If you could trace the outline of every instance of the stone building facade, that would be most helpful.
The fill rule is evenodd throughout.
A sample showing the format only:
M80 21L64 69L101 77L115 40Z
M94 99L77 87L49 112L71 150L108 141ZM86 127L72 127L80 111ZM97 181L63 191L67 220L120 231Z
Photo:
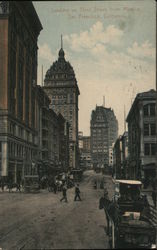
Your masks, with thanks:
M128 173L128 133L126 130L123 134L118 137L114 145L113 150L113 176L118 179L130 179L130 177Z
M90 169L92 168L91 155L91 140L90 136L83 136L83 132L79 132L79 147L80 163L80 168L85 170L86 169Z
M59 137L59 161L61 165L62 169L62 171L67 172L69 169L69 124L61 114L59 114L58 117L58 121Z
M91 138L91 154L93 166L94 168L97 167L105 169L103 168L108 168L110 161L109 157L110 153L110 148L117 138L118 134L118 123L113 111L111 108L106 108L102 106L96 106L96 109L92 111L90 124Z
M79 146L79 150L83 148L83 132L81 131L79 131L78 136Z
M157 145L156 124L156 90L151 90L146 92L137 94L137 95L129 112L126 120L128 124L128 132L129 154L129 175L134 179L140 179L145 181L143 182L148 182L148 180L152 179L157 177L156 160Z
M50 100L45 92L41 86L37 85L36 89L37 89L36 93L37 109L38 130L38 143L39 149L38 168L40 176L46 175L50 176L54 176L58 173L66 171L69 163L69 128L67 123L61 114L56 114L53 110L49 108Z
M123 178L127 179L131 178L129 176L128 170L129 166L128 158L129 160L128 147L128 133L129 132L125 131L122 136L121 138L122 142L122 174Z
M38 36L42 28L40 21L34 8L32 2L5 1L1 1L0 4L0 90L1 88L0 95L0 175L11 180L16 182L21 180L24 175L33 173L34 169L34 165L38 157L37 132L37 123L35 111L35 96L37 76L37 49L38 51L37 42Z
M84 151L86 151L90 152L91 148L91 140L90 136L83 136L83 147Z
M122 179L122 138L123 137L119 136L116 141L113 148L113 153L114 157L113 155L114 160L113 169L113 177L116 179Z
M65 56L63 48L61 48L58 56L58 60L54 62L45 75L44 86L43 88L49 97L51 101L50 106L56 113L56 114L61 113L62 115L69 124L69 152L70 156L69 161L69 168L78 168L78 97L80 93L78 87L77 82L74 71L70 63L65 60Z

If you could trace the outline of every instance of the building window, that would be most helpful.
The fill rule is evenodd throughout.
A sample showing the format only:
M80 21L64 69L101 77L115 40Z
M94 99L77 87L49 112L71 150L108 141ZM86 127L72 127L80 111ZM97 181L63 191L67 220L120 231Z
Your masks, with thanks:
M156 155L156 145L157 144L153 143L151 145L151 155Z
M146 143L144 146L144 151L145 155L150 155L150 144Z
M145 116L155 116L155 103L151 103L151 104L144 105L143 109L144 115Z
M157 124L154 123L150 124L150 135L156 135L156 125Z
M144 136L155 135L156 133L156 124L154 123L150 123L152 124L144 124Z
M144 124L144 134L145 136L149 135L149 124Z
M26 140L29 141L29 132L27 130L26 135Z
M156 144L155 143L151 143L150 145L150 143L146 143L144 146L144 151L145 155L156 155Z
M150 105L150 116L155 116L155 104L153 103L151 104Z
M19 128L19 137L22 138L23 138L23 130L20 126Z
M10 150L10 154L13 155L14 154L13 149L13 143L11 141Z
M148 105L145 105L143 108L144 116L148 116Z
M20 145L16 144L16 155L18 158L19 154L19 146Z

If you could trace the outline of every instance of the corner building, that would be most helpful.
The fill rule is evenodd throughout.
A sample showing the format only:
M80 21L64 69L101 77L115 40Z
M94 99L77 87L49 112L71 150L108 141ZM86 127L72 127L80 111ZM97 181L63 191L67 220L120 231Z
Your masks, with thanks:
M129 112L126 120L128 124L128 129L129 163L129 175L131 178L143 180L147 188L147 183L157 177L156 157L157 151L157 139L156 122L157 124L156 117L156 91L152 89L151 90L137 94Z
M80 93L78 87L77 82L73 68L70 63L65 60L65 56L63 48L61 48L58 55L58 60L54 62L50 68L47 72L45 76L44 85L44 90L47 94L51 101L50 106L58 115L60 112L69 124L69 166L71 168L77 168L78 166L78 110L78 97Z
M0 176L15 182L20 182L24 175L34 173L34 165L38 158L37 129L37 123L35 110L35 97L37 74L37 49L38 51L37 42L38 36L42 28L40 21L31 1L22 2L14 1L1 1L0 4Z

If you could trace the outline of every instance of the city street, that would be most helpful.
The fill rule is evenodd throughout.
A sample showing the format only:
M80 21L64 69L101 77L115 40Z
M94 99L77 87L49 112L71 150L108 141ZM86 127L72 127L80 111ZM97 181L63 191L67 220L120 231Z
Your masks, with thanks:
M133 1L0 1L0 136L0 250L100 249L122 248L155 248L157 244L157 161L156 157L157 133L157 90L155 73L156 65L155 55L156 47L156 22L155 1L137 1L136 8Z
M103 190L98 188L96 191L93 187L93 182L96 178L99 182L102 178L102 174L97 174L92 171L86 171L83 176L83 180L80 184L81 195L82 201L73 202L74 196L74 188L67 190L68 203L59 201L62 196L61 192L55 194L43 189L39 194L7 193L9 192L0 193L0 246L3 250L24 249L105 249L109 248L108 237L105 232L106 222L104 210L99 210L99 198L103 195ZM112 196L112 184L111 177L105 176L106 183L109 189L109 195Z

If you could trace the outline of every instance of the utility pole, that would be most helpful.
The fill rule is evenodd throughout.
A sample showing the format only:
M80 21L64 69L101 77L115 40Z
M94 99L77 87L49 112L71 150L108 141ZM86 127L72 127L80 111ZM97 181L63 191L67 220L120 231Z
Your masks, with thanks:
M41 84L43 87L43 66L42 64L41 77Z
M126 118L125 105L124 106L124 133L126 130Z

